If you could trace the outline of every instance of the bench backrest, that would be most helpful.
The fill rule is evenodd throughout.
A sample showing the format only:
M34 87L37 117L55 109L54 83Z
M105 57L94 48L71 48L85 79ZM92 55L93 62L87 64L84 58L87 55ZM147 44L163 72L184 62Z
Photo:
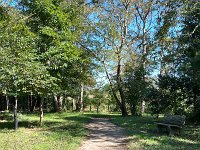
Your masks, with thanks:
M168 116L164 117L163 122L163 123L176 125L181 126L183 126L185 124L185 120L186 116L182 115L170 115L172 116Z

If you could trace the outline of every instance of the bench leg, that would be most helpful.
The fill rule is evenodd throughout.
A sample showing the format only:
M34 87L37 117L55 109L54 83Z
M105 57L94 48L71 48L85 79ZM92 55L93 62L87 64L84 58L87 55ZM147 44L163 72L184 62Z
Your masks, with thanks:
M185 134L184 133L184 132L183 128L180 128L179 133L181 135Z
M157 131L158 133L162 133L162 127L159 125L157 125Z
M174 136L174 131L170 128L172 127L168 126L167 127L169 134L169 136Z

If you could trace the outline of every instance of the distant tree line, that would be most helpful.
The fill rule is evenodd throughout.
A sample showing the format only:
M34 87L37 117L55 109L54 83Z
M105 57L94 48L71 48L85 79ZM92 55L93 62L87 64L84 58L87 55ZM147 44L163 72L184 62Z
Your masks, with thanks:
M42 126L43 114L43 109L47 111L61 112L68 110L92 110L92 105L98 112L103 109L109 111L121 111L122 116L127 116L129 112L133 115L141 115L145 113L157 114L166 113L188 115L194 121L199 121L200 109L200 12L200 2L195 0L188 1L182 0L105 0L86 1L80 0L71 1L59 0L24 0L14 1L0 1L0 100L0 110L14 110L15 128L17 128L17 110L31 112L38 110L40 113L40 123ZM100 77L103 81L102 85L98 86L96 78L104 73L105 77Z

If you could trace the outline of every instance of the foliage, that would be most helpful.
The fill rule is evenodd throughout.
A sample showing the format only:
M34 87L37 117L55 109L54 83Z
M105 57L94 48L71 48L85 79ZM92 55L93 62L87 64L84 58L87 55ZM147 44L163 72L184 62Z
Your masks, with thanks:
M26 27L24 20L22 20L23 16L19 14L18 18L16 16L18 12L11 8L7 10L7 15L9 19L5 20L1 25L1 36L0 43L1 63L0 61L1 69L0 77L1 81L1 92L11 95L24 92L29 92L33 91L38 94L45 91L50 84L51 80L45 67L41 63L37 61L37 55L35 54L36 50L34 44L36 40L36 36L31 32L30 32L28 27Z
M151 102L155 104L156 100L157 101L156 105L162 110L162 108L167 108L168 112L170 109L172 113L177 113L190 112L191 107L193 109L193 113L196 119L194 120L198 120L199 109L199 99L198 92L200 88L199 83L199 65L197 65L199 61L199 53L198 55L199 47L199 14L199 2L195 1L186 1L182 0L178 1L170 0L166 2L167 6L163 10L162 21L160 28L158 31L157 38L159 44L160 58L160 76L157 83L158 87L159 94L157 99ZM173 8L178 8L176 10ZM171 41L171 44L168 42ZM179 26L179 28L176 27Z
M186 111L187 105L186 101L185 100L186 95L184 94L184 90L182 86L182 84L183 84L181 79L176 77L172 77L165 75L167 76L159 76L157 83L156 82L157 87L152 87L149 92L148 97L150 101L150 105L149 107L152 113L155 114L153 113L160 114L158 113L175 114L182 114Z
M28 20L27 24L31 29L38 37L37 46L37 51L40 55L40 60L47 68L51 76L55 77L55 78L59 79L57 83L63 91L70 88L67 85L73 84L79 76L80 72L79 66L78 62L80 61L81 50L79 50L75 44L75 40L77 36L77 31L76 27L79 22L79 18L78 16L79 12L76 7L72 5L68 2L62 1L38 1L36 0L32 1L28 1L24 0L21 4L25 7L24 14L30 15L30 19Z
M126 95L128 102L130 106L130 110L132 115L139 115L140 113L140 111L138 109L139 105L143 102L141 100L147 99L146 98L147 88L149 83L143 79L144 70L143 69L138 67L133 70L132 68L127 68L126 71L125 88L126 86Z
M194 114L195 118L199 121L200 109L199 110L200 102L199 96L200 86L199 82L200 80L200 75L199 77L200 69L199 65L200 59L200 48L199 50L200 42L200 36L199 38L200 28L199 24L200 20L199 9L200 3L198 2L192 1L187 3L186 4L186 8L187 13L184 14L183 18L183 28L182 30L183 32L180 39L180 44L182 45L182 49L185 55L185 57L183 56L184 60L185 58L182 69L184 68L184 70L180 73L185 73L187 79L189 76L190 82L190 86L191 86L187 91L192 93L193 102L192 102L194 106Z

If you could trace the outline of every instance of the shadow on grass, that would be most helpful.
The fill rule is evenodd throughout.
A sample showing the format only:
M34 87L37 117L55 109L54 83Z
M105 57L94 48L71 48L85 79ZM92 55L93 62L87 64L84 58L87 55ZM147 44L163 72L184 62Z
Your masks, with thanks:
M130 149L165 149L169 150L180 149L190 149L195 150L200 149L200 127L194 126L190 127L186 126L184 135L175 135L174 137L170 137L167 135L167 131L166 133L158 134L156 124L153 122L159 121L155 118L151 117L135 117L131 116L127 117L113 116L111 121L125 128L130 137L131 144L130 145Z
M73 130L77 128L79 127L77 126L82 126L90 121L90 117L88 116L81 115L75 116L77 115L64 116L60 116L56 114L55 117L53 114L52 117L46 118L44 118L44 124L43 128L46 130L48 130L48 128L53 130L58 128L64 130ZM18 125L20 129L21 128L33 128L40 127L39 124L39 118L38 116L38 121L33 120L29 119L31 120L20 120ZM3 120L1 121L0 122L0 130L7 129L14 129L14 121L12 120ZM58 120L61 119L62 121ZM51 118L51 120L48 119ZM35 114L30 114L33 115Z
M39 127L39 122L35 121L21 121L18 123L18 127L27 128L32 128ZM0 130L7 129L11 130L14 129L14 123L15 122L11 121L6 122L8 121L4 122L0 122Z
M109 114L101 114L89 113L76 115L76 113L68 115L68 114L57 113L51 114L53 113L46 113L44 117L44 127L47 128L51 128L51 129L57 126L57 127L62 126L63 123L62 123L58 121L57 120L61 119L67 122L74 122L75 125L73 127L70 123L70 126L66 124L66 130L67 129L73 128L77 128L76 125L77 124L78 126L89 123L92 117L93 118L111 118L111 114L110 116ZM14 129L14 123L12 114L9 113L9 119L6 118L8 118L7 115L2 116L3 120L2 118L0 122L0 130L5 129ZM23 119L19 121L19 129L20 127L27 128L34 128L39 127L39 118L38 116L38 121L34 121L30 119L29 120L23 120ZM29 114L24 114L23 112L23 115L27 115L31 117L38 115L38 114L31 113ZM48 118L54 118L52 119L56 121L49 121ZM117 117L119 115L112 115L112 116L116 116ZM65 128L65 127L59 127L61 128Z
M90 122L90 118L86 116L80 115L76 116L67 116L63 117L63 120L65 121L60 122L56 122L48 121L44 122L44 125L47 131L50 132L61 135L65 135L64 134L68 135L72 137L82 137L86 136L87 132L87 129L85 127L86 124Z
M0 122L0 130L5 129L14 129L14 123L12 122Z
M86 124L90 122L90 117L82 115L77 115L79 116L73 115L75 116L71 115L61 115L59 118L59 115L51 115L53 116L49 116L49 118L44 119L44 126L41 128L40 129L39 122L40 121L34 121L28 120L30 121L23 120L19 122L19 128L32 129L34 129L36 133L37 132L42 134L47 132L51 137L59 140L62 137L66 137L64 138L68 139L72 137L75 138L75 137L79 138L87 136L87 130L85 127ZM14 122L12 121L3 121L5 122L0 122L0 132L7 132L8 130L13 131L14 127ZM35 130L37 128L40 130Z

